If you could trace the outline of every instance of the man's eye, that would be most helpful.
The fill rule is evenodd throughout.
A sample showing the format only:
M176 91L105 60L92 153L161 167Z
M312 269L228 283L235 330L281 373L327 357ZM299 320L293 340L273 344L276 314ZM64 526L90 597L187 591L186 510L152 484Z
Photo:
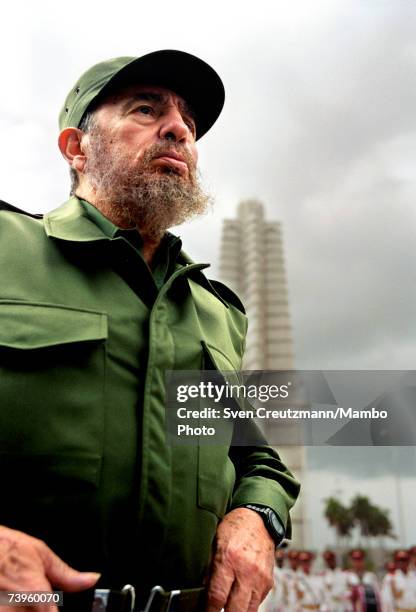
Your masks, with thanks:
M142 114L149 115L153 114L154 110L151 106L147 105L142 105L137 108L137 111Z

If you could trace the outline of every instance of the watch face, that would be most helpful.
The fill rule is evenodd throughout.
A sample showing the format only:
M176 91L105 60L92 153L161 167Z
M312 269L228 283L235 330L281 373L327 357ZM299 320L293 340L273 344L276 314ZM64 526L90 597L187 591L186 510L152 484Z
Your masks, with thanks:
M266 526L269 532L272 536L276 543L276 545L280 544L285 534L284 529L277 517L276 513L270 508L261 507L249 504L245 506L259 513L263 518Z
M269 516L270 516L270 520L273 527L273 528L276 532L281 538L284 536L283 529L281 525L274 512L271 512Z

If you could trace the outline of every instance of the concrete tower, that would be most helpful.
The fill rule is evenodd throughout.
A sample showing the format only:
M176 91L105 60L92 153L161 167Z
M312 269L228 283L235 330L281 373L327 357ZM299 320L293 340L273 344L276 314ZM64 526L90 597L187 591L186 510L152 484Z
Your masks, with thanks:
M263 204L256 200L246 200L239 203L236 219L224 220L221 243L220 266L220 278L226 283L240 296L246 308L249 321L244 367L245 370L288 370L294 368L294 357L289 312L288 295L280 223L276 221L265 221ZM279 446L279 453L285 462L302 482L305 469L305 453L303 447L293 446ZM306 546L305 522L303 517L304 503L298 503L293 514L293 546L301 548ZM290 429L291 423L280 422L279 426ZM272 433L266 429L265 434Z

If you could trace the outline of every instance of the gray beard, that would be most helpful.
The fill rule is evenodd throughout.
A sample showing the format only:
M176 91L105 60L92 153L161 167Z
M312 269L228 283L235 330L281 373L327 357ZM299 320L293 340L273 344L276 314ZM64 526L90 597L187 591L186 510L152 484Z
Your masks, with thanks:
M90 132L90 141L87 162L84 171L95 191L95 206L116 225L126 228L136 227L144 238L150 240L158 240L169 227L179 225L195 216L204 213L211 202L211 197L202 190L193 159L181 145L173 143L157 143L149 147L138 165L131 167L131 158L118 150L98 127L93 126ZM188 178L183 177L169 168L155 168L150 165L152 159L168 149L180 153L187 161L189 172Z

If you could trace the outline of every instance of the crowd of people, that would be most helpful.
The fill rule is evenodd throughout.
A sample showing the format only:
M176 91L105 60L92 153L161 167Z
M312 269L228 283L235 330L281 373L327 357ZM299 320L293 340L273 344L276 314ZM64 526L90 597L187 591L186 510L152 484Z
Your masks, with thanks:
M276 562L274 574L274 588L269 594L262 608L262 612L299 612L316 610L322 612L416 612L416 545L408 550L398 550L392 555L392 559L386 563L383 577L369 570L365 551L358 549L351 550L348 555L348 568L342 568L335 552L327 549L322 555L325 567L324 571L314 571L313 566L318 560L315 554L309 551L303 551L278 549L276 553Z

